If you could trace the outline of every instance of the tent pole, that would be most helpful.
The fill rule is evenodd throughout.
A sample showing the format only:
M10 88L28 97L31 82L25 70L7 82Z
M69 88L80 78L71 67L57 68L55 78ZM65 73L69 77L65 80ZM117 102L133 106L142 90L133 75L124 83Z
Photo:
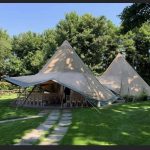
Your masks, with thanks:
M19 93L17 99L16 98L15 103L18 101L21 96L25 91L24 89L21 93L20 87L19 89Z
M25 99L22 105L20 106L23 106L28 99L28 98L31 94L35 88L37 86L34 86L28 95Z
M61 89L60 94L61 106L62 109L63 107L63 93L64 89L62 85L61 84L61 88L60 91Z

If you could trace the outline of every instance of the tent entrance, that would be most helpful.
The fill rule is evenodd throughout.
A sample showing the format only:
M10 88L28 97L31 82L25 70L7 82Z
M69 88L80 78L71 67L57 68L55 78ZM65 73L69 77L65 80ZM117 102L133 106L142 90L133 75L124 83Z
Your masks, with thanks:
M84 107L88 107L89 105L88 103L82 95L70 89L70 93L68 96L65 92L66 87L65 87L58 83L51 80L34 87L33 88L30 92L26 90L23 91L26 91L22 94L24 95L20 100L20 96L17 100L16 103L16 105L20 106L33 107L40 107L44 108L50 107L59 108L63 108Z

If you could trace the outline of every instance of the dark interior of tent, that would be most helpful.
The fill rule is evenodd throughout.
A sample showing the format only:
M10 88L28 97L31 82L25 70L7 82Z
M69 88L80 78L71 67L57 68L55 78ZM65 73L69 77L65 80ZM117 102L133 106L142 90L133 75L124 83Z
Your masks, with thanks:
M44 83L34 86L31 90L27 90L27 88L26 88L19 93L18 97L15 102L15 105L21 106L32 107L58 107L62 108L69 107L71 108L76 107L89 107L90 105L90 103L89 102L85 100L85 97L77 92L74 91L54 81L51 80Z

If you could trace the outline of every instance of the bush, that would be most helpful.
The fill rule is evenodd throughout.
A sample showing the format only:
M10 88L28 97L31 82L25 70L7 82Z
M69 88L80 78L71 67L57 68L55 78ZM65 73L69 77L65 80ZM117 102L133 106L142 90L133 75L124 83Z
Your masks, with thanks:
M135 97L130 95L126 95L123 97L125 100L125 102L133 102L135 98Z
M148 100L148 96L146 92L144 91L142 92L141 93L137 98L136 96L136 101L144 101Z
M12 83L4 82L0 82L0 90L10 90L17 89L17 86L10 84Z
M136 101L134 102L140 101L144 101L148 100L148 96L146 92L144 91L139 94L141 95L136 96L126 95L123 97L125 100L125 102L131 102Z

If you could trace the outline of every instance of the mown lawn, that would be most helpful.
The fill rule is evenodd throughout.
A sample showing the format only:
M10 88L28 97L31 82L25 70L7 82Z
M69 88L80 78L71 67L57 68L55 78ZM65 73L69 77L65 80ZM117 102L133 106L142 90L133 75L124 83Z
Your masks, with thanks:
M40 125L40 123L44 122L45 118L46 119L45 117L41 117L41 118L32 119L20 121L11 122L7 123L0 124L0 145L10 145L15 144L19 142L22 136L24 136L25 133L29 132L33 129L34 129Z
M8 95L4 95L0 96L0 120L12 119L17 118L24 117L32 115L34 115L39 114L37 113L41 110L38 109L28 108L18 107L16 110L16 107L12 107L11 104L12 100L13 102L17 96L16 94L10 94L12 95L6 94Z
M0 126L0 145L9 145L17 143L24 134L35 128L46 119L47 115L46 116L39 118L32 119L20 121L9 122L5 123L1 123ZM18 107L16 110L16 108L11 106L10 103L15 99L17 95L15 94L8 95L8 94L0 97L0 120L10 119L23 117L33 115L39 114L37 113L41 111L38 109L32 108L28 108Z
M99 113L95 111L96 110L92 108L78 109L74 109L73 112L73 121L67 133L61 142L62 145L149 145L150 143L150 101L144 101L146 102L129 103L113 106L103 109L99 110Z

